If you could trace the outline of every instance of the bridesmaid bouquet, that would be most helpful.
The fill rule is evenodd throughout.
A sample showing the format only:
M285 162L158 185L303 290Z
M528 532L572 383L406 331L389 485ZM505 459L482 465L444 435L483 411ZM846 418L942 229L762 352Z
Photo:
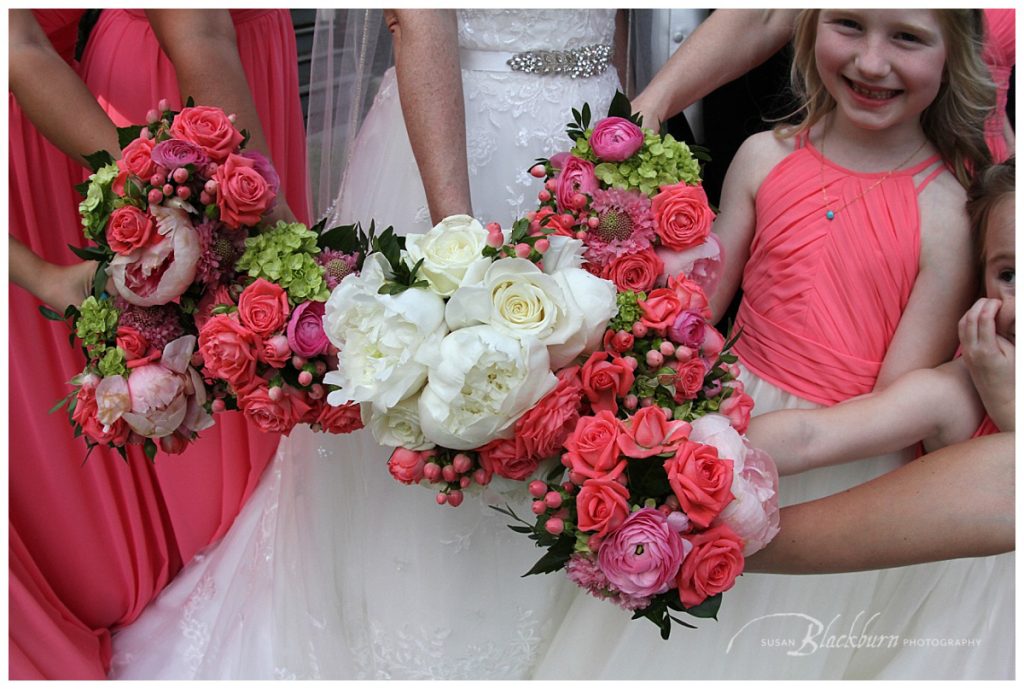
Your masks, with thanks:
M642 129L629 117L629 103L619 94L611 108L621 110L588 129L589 107L585 105L568 131L577 142L571 153L540 161L531 172L546 179L531 226L584 241L585 268L616 283L617 312L602 335L603 348L589 355L577 373L584 400L560 447L563 466L528 485L535 521L520 519L509 507L495 508L519 523L509 528L526 535L548 551L527 574L563 571L578 586L658 625L663 638L669 638L672 622L693 627L673 614L681 612L698 618L715 617L723 596L744 568L744 557L764 547L778 531L777 472L771 459L743 439L753 403L742 387L731 346L713 325L704 286L717 280L718 248L710 232L711 212L699 183L699 165L683 144Z
M534 473L541 459L553 456L578 416L582 393L576 359L598 349L608 320L615 312L615 286L581 269L582 241L530 228L527 219L518 220L508 232L493 223L486 228L469 216L451 216L425 234L398 238L389 227L381 236L368 238L371 246L357 273L344 278L328 299L324 317L325 332L338 351L338 368L324 376L324 382L335 387L326 397L331 405L360 404L362 417L379 443L397 447L389 462L390 473L402 483L436 485L438 503L458 507L471 484L487 485L494 475L521 481Z
M702 149L691 150L686 144L643 127L624 94L616 93L607 116L590 127L591 112L588 104L573 112L574 121L567 124L567 133L574 144L570 150L536 161L529 174L544 179L544 186L538 194L540 205L530 222L556 233L586 240L585 269L614 282L620 290L649 291L662 273L684 273L710 292L719 275L720 247L710 230L714 216L700 182L700 161L708 158Z
M85 196L79 207L85 237L95 244L74 250L79 257L99 262L92 295L79 308L71 307L62 315L43 308L45 317L70 322L72 347L79 339L87 358L86 368L70 382L75 388L53 411L67 403L70 422L90 447L104 443L123 451L126 443L140 443L151 460L159 447L169 453L181 452L196 434L213 424L210 412L223 408L222 392L208 379L211 372L195 350L198 332L194 316L200 303L231 285L248 236L273 206L280 182L270 163L258 153L243 150L248 135L234 127L233 118L217 108L194 105L190 98L186 107L175 114L163 101L147 115L147 124L118 129L122 155L116 162L106 151L86 156L94 172L78 189ZM111 299L104 290L109 278L118 296Z

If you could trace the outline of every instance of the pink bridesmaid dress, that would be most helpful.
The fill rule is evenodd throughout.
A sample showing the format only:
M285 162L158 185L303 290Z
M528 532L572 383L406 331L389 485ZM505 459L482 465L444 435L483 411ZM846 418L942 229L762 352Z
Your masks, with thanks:
M131 622L182 565L153 467L140 451L133 451L127 464L116 453L96 449L85 462L85 441L74 437L64 412L46 413L68 390L67 381L85 366L81 353L68 346L67 327L44 319L38 312L39 302L21 288L9 287L10 315L9 344L9 676L13 679L80 679L105 677L110 657L110 626ZM78 261L66 245L82 245L73 180L81 178L82 170L41 136L9 94L9 232L41 256L64 265ZM81 10L44 10L33 13L57 50L71 65Z
M156 471L182 556L187 561L199 550L224 534L255 487L279 442L279 436L262 433L237 412L218 415L216 427L181 456L157 458ZM280 173L287 202L300 221L308 223L304 129L298 87L297 58L292 24L288 10L232 10L239 52L272 157ZM144 122L147 111L165 97L173 110L182 106L173 64L162 50L142 10L105 9L92 32L83 59L83 79L117 126Z
M1006 112L1009 81L1015 62L1015 9L985 9L985 40L982 57L989 68L997 89L996 109L986 123L986 140L992 153L994 163L1002 162L1008 158L1010 153L1004 134L1004 128L1007 118Z

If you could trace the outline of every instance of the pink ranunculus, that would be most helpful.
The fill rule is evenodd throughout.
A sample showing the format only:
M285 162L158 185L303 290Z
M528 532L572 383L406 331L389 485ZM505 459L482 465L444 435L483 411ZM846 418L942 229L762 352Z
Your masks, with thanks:
M364 427L361 417L360 405L356 403L350 403L345 405L337 406L325 404L318 415L316 421L324 432L335 434L349 433Z
M698 605L708 598L731 588L737 578L743 571L745 562L739 537L728 526L722 525L686 538L694 548L686 557L680 569L677 584L680 600L685 607L692 607Z
M574 201L574 197L577 193L591 195L599 188L597 180L594 174L594 167L592 163L570 155L556 178L556 189L555 196L559 210L563 211L581 210Z
M562 151L551 156L549 160L551 166L555 171L559 171L565 166L566 162L571 155L568 151Z
M186 378L181 374L171 370L160 364L150 364L132 369L127 379L131 402L131 410L122 416L133 431L144 437L158 438L171 434L180 426L186 415L188 402L188 394Z
M706 194L701 185L693 186L680 182L673 185L662 186L660 192L652 200L652 213L655 219L655 229L664 246L677 251L682 251L698 246L705 241L710 232L714 214L709 205Z
M617 411L618 406L617 398L624 397L632 387L635 380L633 371L622 357L605 351L597 351L590 355L581 370L581 381L584 393L595 411Z
M516 437L528 455L541 459L553 456L558 453L564 441L576 426L579 419L583 391L579 376L579 366L563 368L557 373L558 385L518 420L515 426Z
M407 485L417 483L424 478L425 453L400 447L394 450L388 462L389 473L400 482Z
M244 138L220 108L205 106L195 106L182 109L175 117L170 129L171 134L176 137L196 144L209 158L218 163L223 161L241 145Z
M598 563L612 585L631 596L651 596L663 593L674 587L685 553L693 547L681 538L678 532L670 527L664 515L656 509L644 508L630 514L623 523L604 540L598 552Z
M287 293L281 286L262 278L258 278L241 292L238 301L238 313L241 323L261 337L266 338L281 330L287 321L290 310Z
M670 485L684 512L694 524L706 528L711 522L733 499L731 489L733 478L733 461L719 458L717 450L711 446L684 440L678 447L674 456L664 461L664 465Z
M702 359L696 357L686 362L669 363L676 371L677 375L675 387L676 391L674 398L678 404L686 400L695 399L698 393L704 386L704 382L707 371L707 367Z
M523 480L529 477L537 468L541 458L529 455L522 446L515 438L494 440L485 445L478 450L482 467L487 471L509 479L518 480Z
M238 403L245 416L264 432L288 435L295 426L306 414L310 406L305 399L305 394L288 386L283 387L283 393L278 400L272 400L267 385L255 385L239 397Z
M140 358L146 355L149 350L150 346L148 339L135 328L128 326L118 326L116 336L116 345L125 352L126 359L131 360Z
M673 290L666 288L659 288L650 292L646 299L638 302L641 312L641 322L649 328L662 332L673 324L676 318L683 308L679 298Z
M110 274L119 295L135 306L154 306L168 303L183 294L194 280L201 249L197 233L184 210L160 206L151 206L150 210L157 222L157 233L149 243L128 255L117 254L110 262Z
M260 340L254 333L239 322L236 315L221 314L210 318L201 329L199 336L199 350L204 362L204 373L209 377L221 378L229 383L236 392L247 387L255 376Z
M256 169L253 160L232 153L217 169L213 178L218 183L217 204L220 214L220 220L226 225L234 229L257 225L264 214L270 207L275 197L275 193L267 181Z
M130 429L120 415L111 423L105 424L100 420L97 402L97 391L99 387L94 388L83 386L79 388L76 398L77 402L71 418L81 426L84 434L96 443L114 446L123 446L127 441Z
M719 410L723 415L727 416L735 429L743 434L748 428L754 404L753 399L744 391L741 380L727 381L723 386L732 390L728 397L721 404Z
M577 526L580 531L594 534L601 538L605 537L625 521L630 512L628 489L613 478L590 478L584 482L576 497L577 517Z
M127 172L143 180L148 180L156 171L156 165L152 158L152 152L154 148L154 142L150 139L136 138L123 149L121 157L117 162L118 168L123 172Z
M619 291L647 292L653 288L657 279L663 273L664 265L662 261L652 248L648 248L642 251L623 255L616 258L604 267L600 276L613 282Z
M109 219L106 234L110 248L119 254L126 255L144 246L150 241L155 229L155 225L152 218L147 214L133 206L123 206L113 211Z
M323 318L325 311L325 305L321 302L305 302L295 307L287 327L287 336L289 345L297 355L307 358L314 357L326 352L330 343L323 326Z
M673 290L679 300L681 309L698 312L706 318L710 319L712 315L706 294L699 284L681 275L673 275L668 280L668 289Z
M611 162L619 162L624 161L636 153L643 146L644 138L642 130L634 123L626 119L618 117L608 117L598 122L594 127L589 141L590 145L599 160Z
M184 167L191 164L201 169L209 163L209 159L203 150L197 145L187 140L176 138L170 138L155 145L152 150L152 158L154 162L170 171L180 167Z
M691 428L690 424L680 420L669 421L664 410L656 405L638 409L634 415L622 424L624 430L617 438L619 449L628 457L639 459L674 451L677 445L688 438Z
M603 410L594 415L581 417L574 430L565 441L566 452L563 456L563 464L572 471L587 478L617 477L625 468L625 460L621 458L618 442L618 437L622 431L620 422L611 411Z

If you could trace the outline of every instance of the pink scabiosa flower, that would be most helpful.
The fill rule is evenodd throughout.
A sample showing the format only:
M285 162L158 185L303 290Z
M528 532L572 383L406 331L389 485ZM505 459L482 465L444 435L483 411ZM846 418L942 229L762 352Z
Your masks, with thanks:
M200 245L200 256L197 263L196 280L209 288L228 282L234 275L234 265L245 250L245 236L240 233L229 230L219 222L207 220L196 227Z
M650 247L656 235L650 200L640 192L612 188L593 191L591 207L598 215L598 225L588 233L587 250L585 257L589 262L604 266L620 256L640 252Z
M604 600L610 600L626 610L633 611L647 607L650 603L650 598L634 596L615 590L593 556L577 553L570 557L566 565L566 573L569 579L595 597Z
M178 317L178 307L174 304L146 307L137 306L130 303L118 296L115 300L115 306L120 312L119 326L132 328L147 341L150 347L160 350L168 343L185 334Z
M333 290L346 276L355 272L359 254L348 254L335 250L327 249L316 256L316 262L324 268L326 282L329 290Z

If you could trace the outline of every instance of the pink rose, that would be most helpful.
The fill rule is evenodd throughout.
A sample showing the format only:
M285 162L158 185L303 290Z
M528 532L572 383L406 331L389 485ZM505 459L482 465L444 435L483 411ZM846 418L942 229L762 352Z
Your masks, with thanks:
M677 584L681 602L686 608L698 605L708 598L730 589L733 585L737 576L743 572L745 562L739 538L724 524L695 535L687 539L694 548L685 559L679 573Z
M703 243L709 234L714 215L709 206L706 194L701 185L693 186L680 182L673 185L662 186L660 192L652 200L652 211L655 221L655 229L664 246L679 251L687 250Z
M622 330L618 331L606 330L603 339L603 347L607 352L622 354L632 349L636 338L629 332Z
M295 353L302 357L309 358L319 355L325 352L330 344L323 327L323 318L325 311L325 305L321 302L304 302L296 307L287 326L287 336L289 345Z
M258 278L241 292L238 302L238 314L242 324L261 337L267 337L281 330L286 323L289 312L289 305L287 293L281 286L261 278Z
M679 300L680 306L682 310L698 312L708 320L712 315L706 294L699 284L681 275L675 275L668 278L668 288L674 291Z
M215 307L222 305L235 306L235 302L231 295L229 290L226 285L221 284L211 289L207 289L204 293L197 306L195 314L195 323L197 330L201 331L206 322L214 315L212 312Z
M621 458L617 442L621 429L621 424L611 411L603 410L594 415L581 417L574 430L565 441L566 452L562 461L570 470L586 478L617 477L625 468L625 461Z
M625 486L610 478L590 478L584 482L576 497L577 515L577 526L580 531L592 533L602 539L621 525L630 513L629 494Z
M482 467L488 472L492 472L500 476L515 480L522 480L530 476L538 467L540 458L529 455L516 439L497 439L485 445L478 450Z
M283 335L275 335L263 340L258 355L258 359L264 363L274 368L284 368L292 356L292 350L289 348L287 338Z
M684 363L669 363L676 371L677 375L675 387L676 391L674 398L677 403L695 398L704 385L707 368L703 360L699 358L694 358Z
M205 167L210 161L202 149L193 143L182 139L170 138L155 145L152 150L152 160L169 171L180 167L184 167L191 164L199 168Z
M589 142L596 156L602 161L615 162L624 161L636 153L643 146L644 138L642 130L634 123L626 119L618 117L609 117L600 121L594 127Z
M704 340L706 325L706 320L701 314L691 311L682 311L677 317L667 332L668 338L677 344L681 344L693 349L698 348Z
M717 450L711 446L685 440L677 449L675 455L663 463L670 485L683 510L692 522L701 527L707 527L734 497L730 491L733 479L733 461L719 458Z
M112 213L108 222L106 234L111 249L120 254L126 255L148 243L155 229L155 225L151 217L134 206L123 206Z
M619 291L647 292L653 288L656 281L664 269L664 264L652 248L648 248L637 253L623 255L616 258L604 267L600 276L613 282Z
M583 390L595 411L617 411L618 407L617 398L628 394L635 380L633 371L622 357L605 351L598 351L591 354L583 366L581 373L581 381Z
M122 172L126 172L146 181L155 174L157 168L152 158L152 152L154 148L154 142L150 139L136 138L123 149L121 157L117 162L118 167Z
M140 358L146 355L149 350L150 346L148 339L135 328L128 326L118 326L116 336L116 345L125 352L126 359L131 360Z
M253 422L262 432L289 434L294 427L306 414L311 406L304 400L304 393L283 385L284 392L276 402L270 397L268 387L262 384L254 386L247 392L239 397L238 403L245 416Z
M629 596L644 597L664 593L674 586L684 557L684 547L689 545L670 526L664 515L656 509L644 508L629 515L624 522L603 541L598 553L599 565L611 584Z
M592 163L570 155L565 161L564 166L556 178L556 189L555 196L559 210L563 212L582 209L574 199L576 194L592 195L598 188L598 183L594 173L594 167Z
M316 420L324 432L335 434L349 433L362 428L361 411L358 403L350 403L345 405L335 406L325 403Z
M681 442L687 439L691 429L690 424L682 420L669 421L663 409L654 405L638 409L634 415L622 424L624 430L617 438L619 449L628 457L639 459L674 451L675 447Z
M729 418L730 422L739 433L745 433L748 427L754 403L753 399L744 391L742 382L736 380L723 383L724 387L731 389L729 396L720 404L719 412Z
M424 457L426 453L399 447L394 450L388 462L389 473L400 482L407 485L418 483L424 476L424 470L425 462Z
M641 312L641 322L648 327L662 332L674 323L676 318L682 309L681 301L673 290L666 288L659 288L650 292L646 299L638 302Z
M275 194L266 180L255 168L255 164L252 160L232 153L217 169L213 178L218 183L217 204L220 211L220 220L229 227L236 229L257 224L273 202Z
M195 106L182 109L174 119L170 131L175 137L189 141L199 146L208 157L218 163L225 160L243 141L243 137L220 108L205 106Z
M78 391L76 398L77 402L72 417L73 421L81 426L84 434L95 443L113 446L123 446L127 441L130 429L123 419L118 418L113 424L106 426L97 418L97 406L95 388L81 386Z
M561 369L557 374L558 382L555 388L550 392L516 422L515 429L516 437L527 455L540 459L553 456L560 450L564 441L576 426L580 416L583 390L578 374L581 368L575 366Z
M210 318L201 330L199 336L199 350L204 362L204 372L206 376L220 378L228 382L236 392L245 388L250 384L255 376L260 340L254 333L239 323L236 316L222 314Z

